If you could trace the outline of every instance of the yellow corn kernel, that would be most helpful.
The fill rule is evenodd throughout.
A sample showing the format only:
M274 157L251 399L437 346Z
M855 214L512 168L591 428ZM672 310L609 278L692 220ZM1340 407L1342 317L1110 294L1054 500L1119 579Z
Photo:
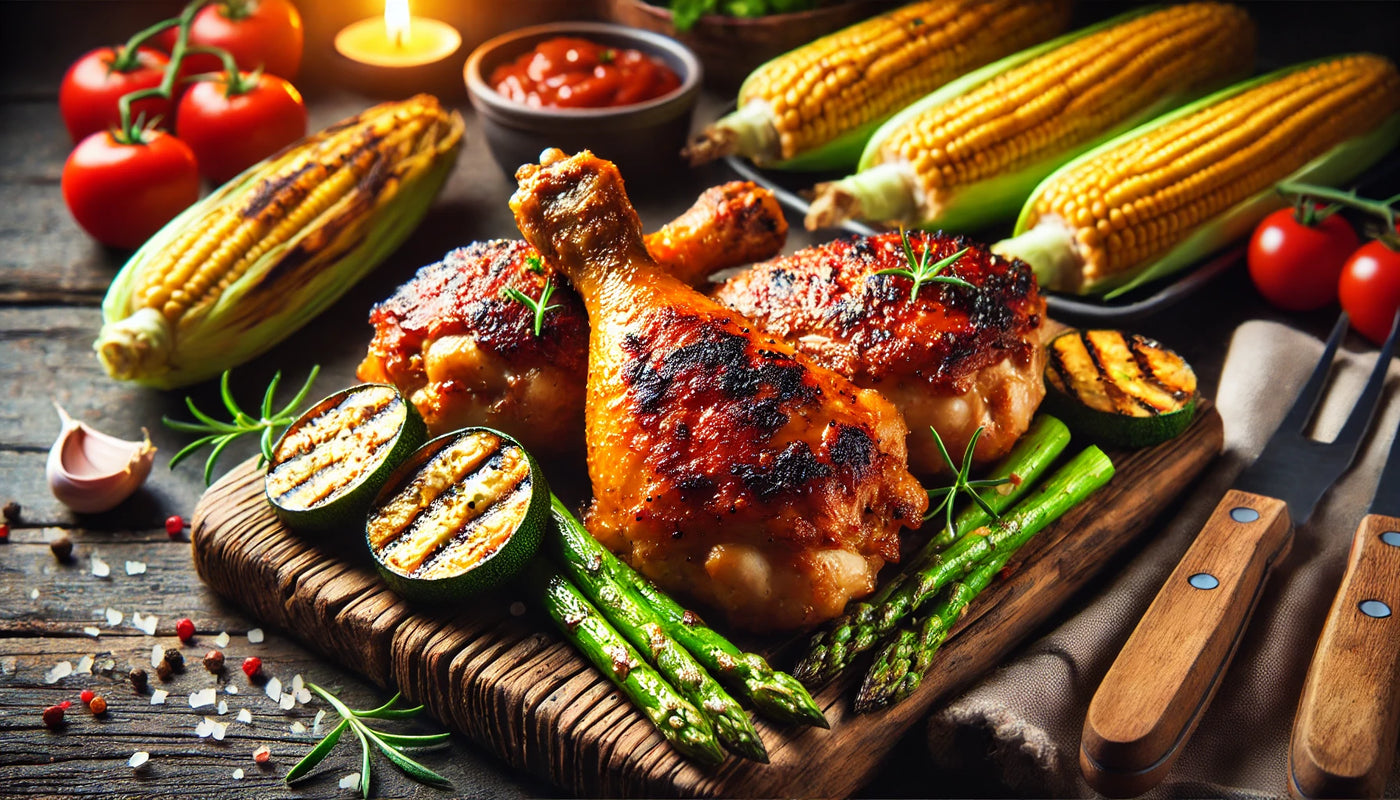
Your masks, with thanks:
M1390 62L1377 56L1359 55L1340 58L1295 71L1149 131L1056 176L1035 201L1025 228L1052 214L1078 230L1074 234L1084 261L1084 279L1090 282L1114 275L1162 254L1189 235L1195 227L1279 181L1342 142L1369 131L1400 110L1400 74ZM1113 231L1106 236L1086 236L1078 232L1093 228Z

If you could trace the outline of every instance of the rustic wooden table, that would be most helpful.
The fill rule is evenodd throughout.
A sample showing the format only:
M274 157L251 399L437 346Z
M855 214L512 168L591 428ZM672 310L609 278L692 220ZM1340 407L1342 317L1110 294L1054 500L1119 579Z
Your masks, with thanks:
M165 465L186 439L159 425L162 414L182 415L185 391L159 392L118 384L106 377L91 351L104 292L126 255L95 245L69 218L59 193L59 176L70 147L56 109L56 88L65 65L89 48L116 40L178 8L178 2L6 2L0 22L0 104L0 445L0 504L13 499L24 507L0 558L0 795L349 796L336 779L359 768L349 739L327 760L318 776L291 790L281 778L318 738L292 727L312 724L319 702L284 711L241 678L236 664L253 654L286 685L296 676L338 689L351 705L376 705L383 693L273 629L256 645L246 635L260 624L201 585L191 568L188 542L169 540L162 523L171 513L189 516L204 487L195 463L170 472ZM235 373L239 396L248 403L277 369L298 383L314 362L324 367L315 389L323 394L350 383L368 335L366 311L420 266L469 241L515 234L506 202L514 183L489 157L475 117L467 110L468 144L441 198L410 242L327 312L281 346ZM75 516L51 497L45 482L44 460L59 426L52 403L109 433L135 439L144 427L161 450L146 488L111 513ZM1256 296L1237 268L1192 300L1134 325L1176 348L1196 364L1208 393L1215 387L1229 334L1242 320L1279 317ZM1363 24L1375 6L1260 5L1264 66L1342 50L1395 51L1394 24ZM505 797L556 792L530 776L511 774L470 742L455 736L450 747L422 760L453 780L453 795ZM170 693L164 706L132 692L124 677L131 665L148 665L153 645L177 646L173 625L184 616L195 621L199 643L186 649L190 669L158 687ZM219 695L227 704L225 739L200 738L194 729L210 709L191 710L187 695L217 682L197 662L221 632L229 633L227 683L242 691ZM310 49L305 89L314 130L374 102L340 87ZM729 177L722 166L680 175L665 188L635 192L645 223L657 224L685 207L700 189ZM936 788L915 770L894 770L868 792L881 795L996 794L997 787L941 782ZM413 783L382 761L376 763L374 791L387 796L441 797L445 793ZM65 728L48 731L39 718L44 706L73 699ZM107 697L106 717L94 718L75 703L85 687ZM1333 311L1291 317L1291 322L1317 332L1327 329ZM58 563L48 543L65 534L75 543L72 563ZM217 389L205 384L187 391L203 408L217 407ZM917 730L894 756L917 760L922 743ZM137 613L159 617L154 637L131 625ZM46 680L50 670L63 660L81 668L65 678ZM250 754L262 744L272 748L271 764L255 766ZM126 762L136 750L152 755L146 769L133 771ZM723 100L706 96L697 117L712 117ZM253 452L246 446L225 454L227 467ZM1104 16L1114 7L1091 3L1086 18ZM108 578L93 575L94 558L112 566ZM813 241L807 234L794 233L790 249ZM233 721L244 707L252 713L252 724Z

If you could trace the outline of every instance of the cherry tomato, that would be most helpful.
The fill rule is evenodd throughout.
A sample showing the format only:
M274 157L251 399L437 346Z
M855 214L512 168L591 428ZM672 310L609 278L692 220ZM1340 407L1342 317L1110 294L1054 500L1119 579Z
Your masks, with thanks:
M1293 208L1272 212L1257 226L1249 243L1247 262L1251 278L1262 295L1276 307L1295 311L1314 310L1336 301L1338 280L1347 257L1359 246L1359 239L1349 224L1340 215L1332 214L1310 226L1298 221Z
M230 51L241 70L252 71L262 66L266 71L287 79L294 79L301 63L304 36L301 16L289 0L224 0L201 9L192 20L188 44L218 47ZM187 55L182 63L182 72L193 74L222 71L225 66L217 56L196 53ZM172 26L154 39L169 52L173 49L177 34L177 29Z
M176 132L195 153L202 173L214 183L221 183L306 135L307 113L301 96L291 84L277 76L263 73L254 78L249 73L240 73L239 83L247 84L245 92L231 93L228 78L199 82L190 87L179 103L176 118Z
M73 217L90 235L108 246L130 249L139 246L171 219L198 199L199 191L199 173L194 154L185 143L163 131L144 131L140 143L120 143L109 130L92 134L76 146L65 164L61 181L63 195Z
M168 61L166 55L153 48L139 47L134 62L126 71L115 69L114 65L122 47L100 47L84 55L69 68L62 81L59 94L60 111L73 143L78 143L91 134L117 126L120 120L118 102L121 96L130 92L158 86L162 81ZM172 105L168 99L154 97L140 100L132 105L132 121L144 114L146 121L159 117L169 125Z
M1376 344L1382 343L1390 332L1396 311L1400 308L1400 250L1393 249L1380 240L1372 240L1356 250L1344 265L1339 284L1339 294L1342 307L1349 315L1353 328Z

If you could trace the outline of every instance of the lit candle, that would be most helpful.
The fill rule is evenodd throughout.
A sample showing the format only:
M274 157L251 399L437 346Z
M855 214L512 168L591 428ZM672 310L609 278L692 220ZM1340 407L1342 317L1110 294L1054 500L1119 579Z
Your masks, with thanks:
M407 0L387 0L384 17L360 20L345 27L334 38L334 48L346 58L371 66L391 69L420 67L444 60L457 51L462 41L459 32L449 24L438 20L410 15Z

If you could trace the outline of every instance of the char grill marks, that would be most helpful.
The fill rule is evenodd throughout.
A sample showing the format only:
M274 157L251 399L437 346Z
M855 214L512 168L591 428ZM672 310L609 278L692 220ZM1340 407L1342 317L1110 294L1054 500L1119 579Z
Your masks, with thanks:
M755 503L776 503L808 492L812 483L829 479L852 491L878 457L875 433L866 421L827 402L829 394L789 347L770 337L756 335L731 315L698 313L662 308L622 337L626 362L620 369L641 436L664 445L653 450L648 460L657 477L651 494L675 492L675 505L650 503L641 515L657 521L669 516L677 524L697 509L721 519ZM836 387L836 403L854 402L854 387ZM830 416L825 425L812 426L812 418Z
M909 268L897 232L861 238L838 240L762 264L724 283L716 293L717 299L841 373L869 386L890 378L924 380L934 389L957 390L975 373L1032 344L1027 336L1041 324L1045 306L1031 271L1023 262L1003 260L966 238L914 232L909 237L917 258L929 247L931 263L967 247L969 251L944 273L961 278L977 287L975 291L954 285L924 283L914 302L910 302L911 281L905 276L874 274L882 270Z
M374 307L369 317L376 330L369 352L389 366L388 372L405 369L422 351L425 342L453 335L471 335L477 346L519 364L549 363L580 375L584 374L588 334L587 317L576 293L523 241L496 240L476 243L450 252L443 260L423 268L389 298ZM560 306L545 315L541 336L534 336L534 314L527 306L502 294L508 286L538 300L548 279L556 287L548 303Z

